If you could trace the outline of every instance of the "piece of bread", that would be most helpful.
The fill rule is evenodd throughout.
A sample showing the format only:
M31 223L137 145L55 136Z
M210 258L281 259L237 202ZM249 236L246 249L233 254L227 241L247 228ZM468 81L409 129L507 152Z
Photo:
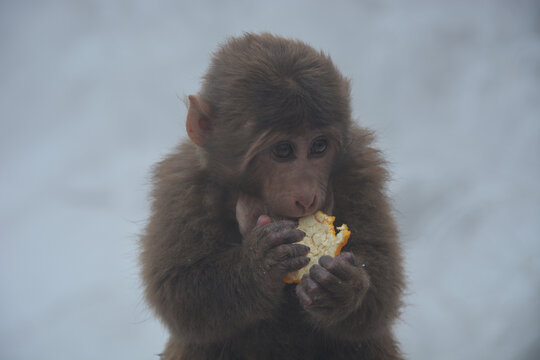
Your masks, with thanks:
M299 219L299 224L297 228L305 232L306 236L297 244L303 244L311 248L307 256L311 259L308 265L297 271L289 274L283 279L287 283L299 283L303 275L308 273L311 266L318 263L320 257L324 255L328 255L333 257L339 254L342 248L347 242L350 236L350 232L345 224L337 228L340 232L336 235L334 225L335 217L327 215L320 211L312 215Z

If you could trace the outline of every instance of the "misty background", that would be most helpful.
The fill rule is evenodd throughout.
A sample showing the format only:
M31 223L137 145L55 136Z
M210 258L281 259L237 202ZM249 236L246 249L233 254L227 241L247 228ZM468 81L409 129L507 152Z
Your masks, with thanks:
M540 1L420 1L155 1L1 1L0 8L0 360L39 359L158 359L168 335L145 304L139 275L137 243L149 213L150 168L184 138L185 96L197 92L212 51L228 36L265 31L303 40L330 54L342 73L351 79L354 119L377 132L377 145L387 156L393 179L389 186L400 228L409 284L403 314L395 329L408 359L539 359L540 348Z

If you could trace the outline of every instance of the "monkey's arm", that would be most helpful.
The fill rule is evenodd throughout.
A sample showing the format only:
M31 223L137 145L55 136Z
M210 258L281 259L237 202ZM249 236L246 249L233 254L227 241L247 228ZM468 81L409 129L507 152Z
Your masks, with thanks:
M249 234L242 244L234 244L227 240L227 234L238 235L236 229L213 225L210 234L202 231L195 236L187 234L176 228L179 238L169 240L170 248L160 251L149 245L143 255L145 259L144 276L147 287L148 298L171 331L182 339L190 342L205 343L223 340L259 320L274 316L274 312L280 302L284 285L282 279L289 271L298 269L306 265L309 260L305 256L309 249L302 245L292 243L300 240L304 235L301 231L295 229L296 223L283 221L261 226Z
M180 156L174 154L156 167L154 198L151 218L142 240L141 262L148 301L172 332L184 341L202 343L222 340L258 320L271 317L280 301L284 284L281 279L289 269L278 269L283 263L272 259L286 259L295 270L305 265L307 248L291 243L302 239L303 233L295 229L295 224L286 222L267 224L250 233L246 239L242 239L235 219L227 200L229 192L221 185L209 182L204 171L197 171L189 160L189 152L184 151Z
M208 175L200 166L194 146L186 142L155 168L152 214L141 241L142 249L141 256L142 274L148 301L172 333L189 342L208 342L222 339L239 329L271 312L277 300L272 290L258 287L242 256L241 237L234 223L228 222L224 215L226 198L223 189L208 181Z
M262 288L248 269L242 256L242 252L239 246L233 246L227 249L214 249L204 257L197 251L191 252L184 250L178 254L172 246L168 257L165 253L147 262L144 268L144 276L147 287L147 297L171 332L190 342L204 343L222 340L255 321L270 315L279 300L279 293L270 288ZM185 239L181 241L192 241L195 246L194 239Z

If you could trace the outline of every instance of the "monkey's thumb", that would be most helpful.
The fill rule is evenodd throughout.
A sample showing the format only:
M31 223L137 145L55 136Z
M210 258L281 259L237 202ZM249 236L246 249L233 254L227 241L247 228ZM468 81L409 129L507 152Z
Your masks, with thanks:
M267 215L262 215L258 217L256 224L257 227L263 226L268 224L271 223L271 218Z

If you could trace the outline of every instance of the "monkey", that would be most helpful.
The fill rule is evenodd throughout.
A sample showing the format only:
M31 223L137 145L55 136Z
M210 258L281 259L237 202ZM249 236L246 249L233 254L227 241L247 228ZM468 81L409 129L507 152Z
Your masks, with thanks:
M374 133L356 124L351 115L350 80L343 76L328 55L297 39L290 39L268 33L246 33L240 36L228 38L214 53L198 93L187 97L186 138L154 168L151 213L141 240L141 273L147 301L168 329L170 336L161 358L166 360L197 359L402 359L403 355L391 327L399 316L405 284L401 248L386 187L389 177L382 153L373 147ZM348 225L352 235L341 253L335 257L323 256L296 285L283 282L285 275L307 265L309 248L297 243L305 234L296 228L298 219L321 210Z

